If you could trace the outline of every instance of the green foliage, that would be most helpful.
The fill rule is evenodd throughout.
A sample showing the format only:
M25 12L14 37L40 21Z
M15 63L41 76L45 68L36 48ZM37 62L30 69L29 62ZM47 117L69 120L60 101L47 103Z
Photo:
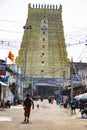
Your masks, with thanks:
M31 91L32 87L32 82L29 82L28 85L28 87Z

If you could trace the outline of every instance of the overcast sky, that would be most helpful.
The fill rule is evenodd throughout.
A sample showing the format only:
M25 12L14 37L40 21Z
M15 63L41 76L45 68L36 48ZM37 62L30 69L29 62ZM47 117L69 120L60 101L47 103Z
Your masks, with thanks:
M62 4L62 17L64 29L64 34L66 38L66 42L68 42L68 38L69 40L73 39L73 40L69 42L72 42L72 44L74 40L76 44L76 36L74 36L77 32L79 36L78 39L83 41L82 37L81 36L83 31L85 36L86 36L87 32L87 0L0 0L0 41L2 40L9 41L13 41L13 49L11 48L16 55L17 55L18 50L14 47L17 46L19 44L22 39L23 33L23 26L25 25L28 11L28 5L29 3L34 4L32 3L37 4L35 3L40 4L38 3L45 4L58 4L56 5ZM84 48L84 45L80 44L82 45L78 45L67 47L68 55L69 58L74 57L72 58L76 61L80 56L80 59L78 60L82 60L80 55L83 51L83 49L85 49L87 50L86 47ZM2 49L3 46L0 45L0 51L2 55L3 52L3 57L1 54L0 57L1 58L2 58L6 57L8 52L10 48L8 49L6 48ZM72 36L75 37L70 39L69 34L70 36L72 31ZM80 31L80 32L78 31L79 29ZM78 44L78 41L77 42Z

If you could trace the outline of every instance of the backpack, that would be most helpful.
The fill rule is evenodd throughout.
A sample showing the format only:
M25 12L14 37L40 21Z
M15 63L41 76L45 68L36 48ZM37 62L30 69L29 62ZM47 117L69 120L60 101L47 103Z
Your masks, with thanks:
M24 102L24 106L27 107L31 107L31 99L30 98L26 98Z

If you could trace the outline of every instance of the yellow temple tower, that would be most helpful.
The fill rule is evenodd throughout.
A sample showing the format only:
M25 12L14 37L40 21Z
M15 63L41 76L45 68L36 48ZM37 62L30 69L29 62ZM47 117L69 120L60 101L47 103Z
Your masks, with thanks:
M50 78L66 78L66 79L70 77L70 71L69 60L67 56L66 46L65 42L63 26L62 15L62 5L48 5L44 4L34 5L29 4L28 7L28 14L25 26L24 27L24 32L20 49L18 53L18 57L16 58L15 62L23 71L25 75L26 72L26 76L29 77L34 77L41 78L39 77Z

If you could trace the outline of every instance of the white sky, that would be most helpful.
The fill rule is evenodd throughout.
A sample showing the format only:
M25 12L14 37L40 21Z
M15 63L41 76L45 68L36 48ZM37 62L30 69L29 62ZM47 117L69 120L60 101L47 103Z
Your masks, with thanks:
M62 4L62 17L64 29L64 32L67 44L69 42L73 44L76 43L78 43L78 41L84 41L84 38L86 41L87 27L87 0L0 0L0 41L2 40L9 41L13 41L13 45L14 47L18 45L16 44L20 44L21 39L22 41L23 31L23 26L25 25L28 11L28 5L29 3L34 4L58 4L56 5ZM87 47L84 45L86 44L80 44L78 45L67 47L68 57L71 58L72 56L74 61L78 61L78 56L79 58L79 60L86 61L87 59L85 55L86 55ZM13 48L9 48L1 46L1 41L0 44L0 58L5 59L5 57L7 57L9 49L10 50L12 50L16 57L18 50L18 49ZM73 32L72 34L71 36L71 32ZM81 54L83 54L83 58L82 56ZM10 62L9 58L8 61L9 62ZM82 53L85 52L84 54ZM84 31L84 35L83 33ZM77 36L78 34L78 38ZM79 30L81 31L78 31Z

